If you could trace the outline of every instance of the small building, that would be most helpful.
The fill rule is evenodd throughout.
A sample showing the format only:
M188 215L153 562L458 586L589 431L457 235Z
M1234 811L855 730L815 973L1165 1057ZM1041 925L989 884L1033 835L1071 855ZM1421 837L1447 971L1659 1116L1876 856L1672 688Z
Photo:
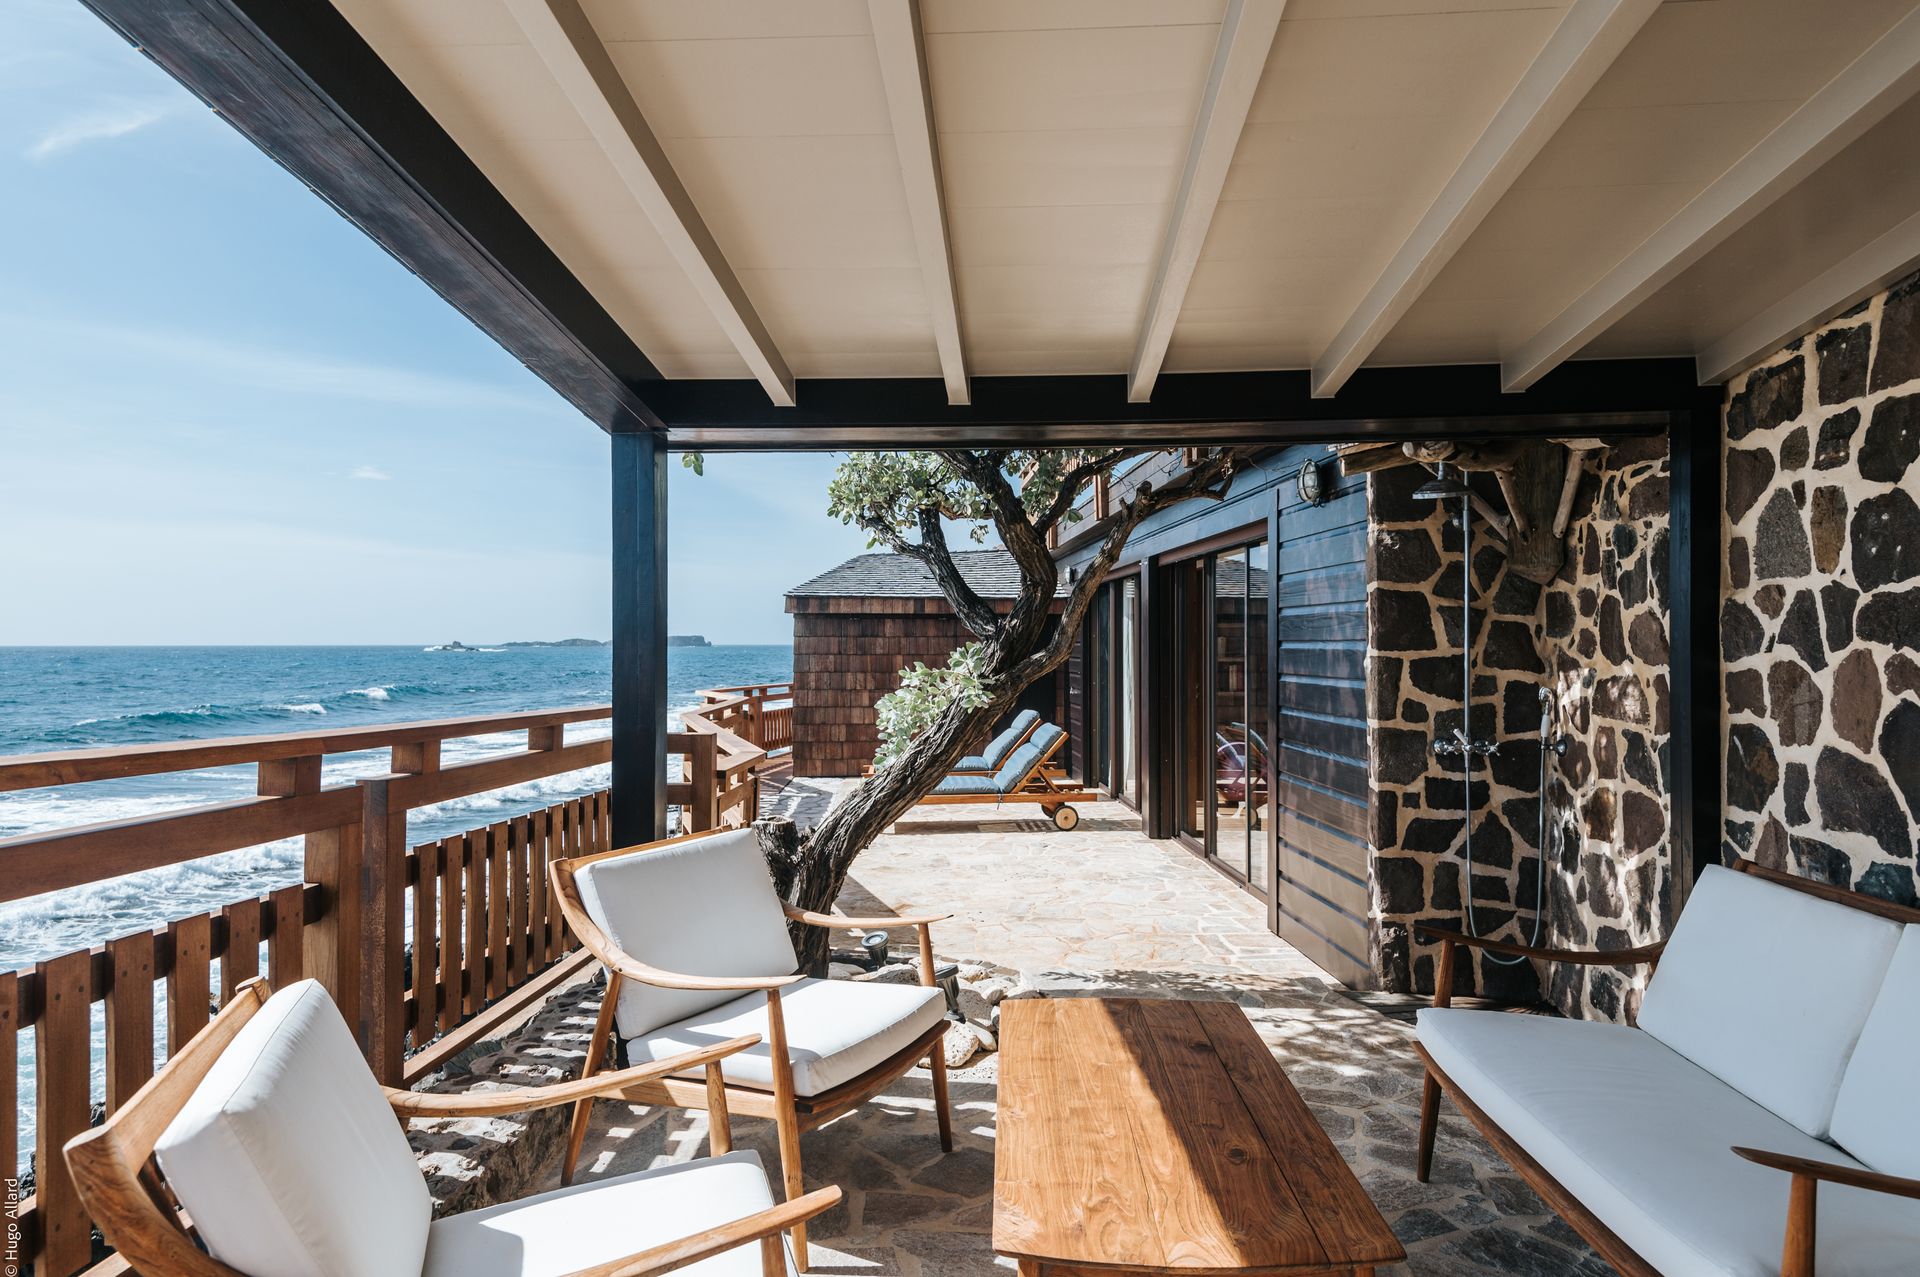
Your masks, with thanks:
M786 592L786 609L794 617L793 774L803 776L857 776L872 760L879 743L874 702L899 686L899 670L916 662L936 665L973 638L944 598L930 570L916 559L892 553L862 554ZM954 558L965 580L982 597L1003 611L1010 609L1021 580L1016 562L1004 549L955 552ZM1064 680L1058 671L1029 688L1019 704L1058 721Z

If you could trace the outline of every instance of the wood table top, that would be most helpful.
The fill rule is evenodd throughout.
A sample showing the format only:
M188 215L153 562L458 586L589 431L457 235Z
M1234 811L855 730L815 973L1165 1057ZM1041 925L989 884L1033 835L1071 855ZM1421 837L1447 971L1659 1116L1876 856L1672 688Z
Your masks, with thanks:
M1233 1003L1064 998L1024 1000L1002 1004L993 1250L1003 1255L1049 1264L1186 1273L1304 1273L1399 1262L1405 1251L1242 1012Z

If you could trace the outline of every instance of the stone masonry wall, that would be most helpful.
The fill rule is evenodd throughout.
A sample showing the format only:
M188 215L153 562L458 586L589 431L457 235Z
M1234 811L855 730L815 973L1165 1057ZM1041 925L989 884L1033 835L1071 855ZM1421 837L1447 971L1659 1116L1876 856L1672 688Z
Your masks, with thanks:
M1372 753L1372 893L1377 922L1374 960L1383 988L1430 993L1436 953L1410 936L1417 920L1461 928L1470 891L1479 932L1509 939L1532 940L1538 854L1540 688L1552 688L1556 726L1572 743L1549 767L1548 881L1543 943L1629 945L1664 926L1669 880L1665 850L1668 707L1666 606L1667 456L1664 440L1626 441L1591 460L1574 505L1566 565L1546 588L1507 571L1504 551L1475 529L1474 736L1499 740L1499 754L1475 767L1473 881L1464 883L1461 763L1432 756L1430 742L1461 722L1460 541L1453 502L1444 509L1409 495L1427 474L1412 466L1376 473L1369 484L1369 742ZM1617 1020L1629 1015L1638 995L1619 976L1569 968L1542 991L1534 968L1475 961L1456 972L1456 991L1524 1001L1545 995L1566 1015ZM1500 508L1495 485L1475 488Z
M1512 696L1534 697L1545 673L1537 642L1542 587L1507 571L1503 552L1476 534L1472 641L1475 649L1472 735L1501 740L1500 754L1474 765L1472 790L1474 873L1465 881L1462 761L1433 755L1431 741L1451 735L1462 723L1461 543L1455 502L1438 503L1411 498L1412 490L1430 476L1408 465L1369 476L1368 740L1371 757L1371 893L1375 920L1373 961L1382 988L1397 992L1432 991L1437 948L1412 938L1417 921L1462 929L1470 893L1478 931L1501 938L1528 939L1535 888L1538 756L1531 738L1539 716L1523 721L1504 711ZM1532 967L1463 961L1456 973L1456 990L1529 1000L1539 993Z
M1719 621L1725 670L1725 856L1750 855L1761 863L1907 904L1916 904L1916 820L1920 820L1920 486L1920 276L1915 274L1785 349L1732 383L1725 419L1723 547L1726 591Z
M1666 440L1623 440L1592 461L1576 497L1565 564L1543 599L1543 657L1551 669L1557 731L1569 736L1569 748L1549 769L1550 810L1556 823L1544 943L1558 947L1614 949L1652 942L1667 935L1672 897L1671 857L1668 853L1670 754L1668 587L1669 472ZM1557 964L1548 969L1548 999L1564 1016L1630 1023L1637 1011L1646 972ZM1538 720L1538 706L1514 704L1510 712Z

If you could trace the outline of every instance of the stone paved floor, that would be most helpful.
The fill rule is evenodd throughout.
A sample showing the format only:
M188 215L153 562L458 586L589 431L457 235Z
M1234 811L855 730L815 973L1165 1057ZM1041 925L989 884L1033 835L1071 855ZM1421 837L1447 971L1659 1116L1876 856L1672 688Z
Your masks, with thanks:
M1432 1183L1421 1185L1412 1175L1420 1076L1407 1024L1344 995L1323 973L1264 928L1264 908L1174 844L1144 839L1131 812L1116 804L1094 804L1071 834L1012 809L959 820L949 808L913 814L859 859L842 910L951 911L956 917L934 929L939 955L1021 969L1051 996L1109 994L1231 1000L1241 1005L1409 1249L1409 1263L1386 1272L1452 1277L1479 1274L1602 1277L1612 1271L1554 1217L1460 1117L1444 1109ZM848 1199L815 1228L817 1272L956 1277L1012 1270L989 1251L996 1056L987 1055L951 1075L957 1137L955 1153L940 1155L924 1068L857 1112L805 1137L808 1184L840 1183ZM704 1155L705 1116L602 1103L583 1158L582 1179ZM735 1140L777 1167L771 1123L737 1118Z

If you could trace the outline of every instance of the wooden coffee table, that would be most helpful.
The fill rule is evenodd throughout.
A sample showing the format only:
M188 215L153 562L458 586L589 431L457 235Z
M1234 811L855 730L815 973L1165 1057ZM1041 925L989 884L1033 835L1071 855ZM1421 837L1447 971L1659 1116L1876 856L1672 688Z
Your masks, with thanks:
M1018 1261L1022 1277L1070 1277L1084 1271L1150 1273L1365 1274L1405 1258L1405 1251L1239 1008L1229 1003L1064 998L1002 1004L993 1249Z

